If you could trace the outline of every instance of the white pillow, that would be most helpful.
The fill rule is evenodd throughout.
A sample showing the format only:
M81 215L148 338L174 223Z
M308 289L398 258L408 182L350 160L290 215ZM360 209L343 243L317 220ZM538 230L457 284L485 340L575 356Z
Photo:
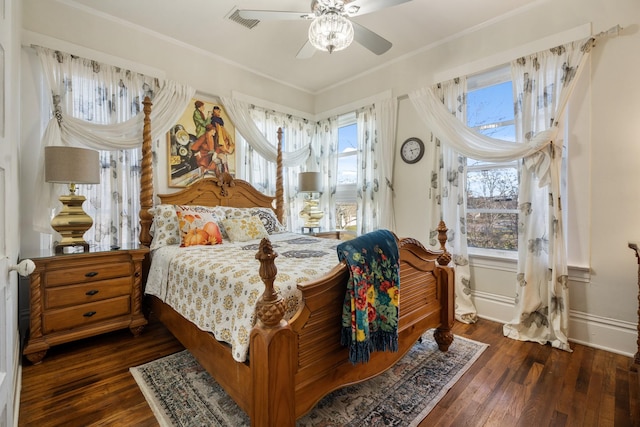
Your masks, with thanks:
M268 234L272 234L279 233L286 231L286 229L278 220L273 210L269 208L255 207L257 208L251 208L251 215L259 217L263 224Z
M153 237L150 247L151 251L163 246L172 245L179 245L181 240L180 235L180 230L178 224L178 218L176 214L176 210L174 205L160 204L149 210L149 211L153 216L152 231Z
M268 237L268 234L260 218L256 216L251 216L246 218L230 218L222 220L223 225L229 238L233 242L241 242Z

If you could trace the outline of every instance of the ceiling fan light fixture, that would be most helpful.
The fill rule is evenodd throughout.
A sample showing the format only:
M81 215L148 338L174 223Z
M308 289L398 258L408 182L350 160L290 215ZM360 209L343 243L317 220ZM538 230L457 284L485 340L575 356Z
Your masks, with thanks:
M308 35L310 43L317 49L323 51L331 52L343 50L352 43L354 36L353 24L347 19L335 11L329 11L314 19L310 26Z

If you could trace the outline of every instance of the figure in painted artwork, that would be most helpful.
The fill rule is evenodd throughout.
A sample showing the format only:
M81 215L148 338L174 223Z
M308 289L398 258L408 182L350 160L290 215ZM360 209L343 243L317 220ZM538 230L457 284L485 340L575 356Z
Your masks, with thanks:
M205 132L207 123L209 122L209 117L205 114L204 109L204 102L197 100L195 103L195 107L193 115L193 120L195 127L195 134L196 138L200 138Z
M210 170L215 167L214 157L215 153L215 141L214 143L215 127L211 124L206 124L204 133L192 144L191 149L194 153L194 156L197 166L201 168L203 172Z
M211 124L214 125L216 130L214 138L215 146L215 151L217 154L217 174L224 172L229 172L227 156L235 151L235 144L232 137L229 134L224 127L224 121L221 116L221 110L219 106L214 106L212 111Z

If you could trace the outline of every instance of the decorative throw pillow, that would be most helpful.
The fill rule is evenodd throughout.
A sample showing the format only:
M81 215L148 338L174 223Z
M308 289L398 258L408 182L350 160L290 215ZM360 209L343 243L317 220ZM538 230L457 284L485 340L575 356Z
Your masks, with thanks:
M174 205L160 204L148 211L153 215L152 231L153 237L150 247L151 251L163 246L180 244L180 231L178 223L178 219Z
M273 234L283 232L287 230L278 220L273 210L269 208L261 208L251 208L251 215L259 217L265 228L268 234Z
M256 216L252 216L245 218L233 218L221 220L229 238L233 242L242 242L267 237L269 236L260 218Z
M223 239L219 224L220 218L214 212L214 208L202 206L187 206L177 205L175 209L178 220L179 229L181 234L181 246L206 245L210 245L221 244Z
M232 219L246 218L252 216L252 208L247 208L227 207L219 206L216 208L218 213L222 213L223 218Z

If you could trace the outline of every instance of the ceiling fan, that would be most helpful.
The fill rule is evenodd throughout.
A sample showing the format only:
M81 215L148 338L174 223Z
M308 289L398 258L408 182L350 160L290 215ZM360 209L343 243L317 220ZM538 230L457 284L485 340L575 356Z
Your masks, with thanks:
M263 21L270 20L312 20L309 30L308 40L299 51L296 57L302 59L311 57L318 50L326 51L330 53L344 49L350 45L353 40L377 55L382 55L392 47L392 43L370 30L348 18L359 16L410 1L411 0L311 0L311 12L276 11L264 10L238 10L239 16L244 19L250 19Z

